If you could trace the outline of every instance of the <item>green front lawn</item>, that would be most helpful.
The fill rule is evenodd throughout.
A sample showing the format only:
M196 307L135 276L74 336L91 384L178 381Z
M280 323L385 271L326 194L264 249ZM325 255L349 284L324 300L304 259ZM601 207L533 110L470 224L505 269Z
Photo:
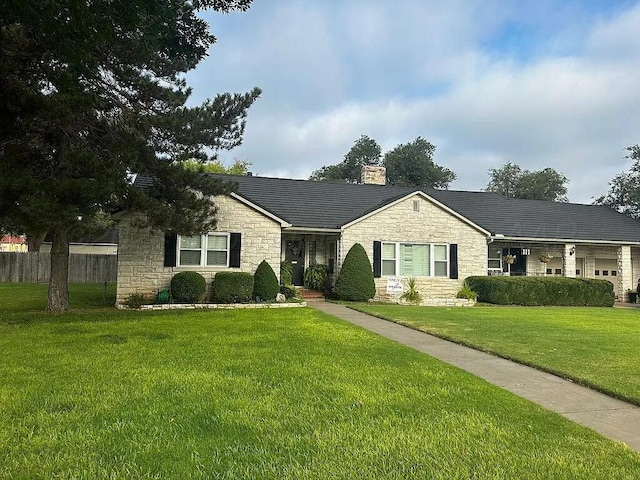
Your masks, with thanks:
M511 359L551 372L640 405L640 310L630 309L555 307L504 307L480 306L473 308L443 308L388 305L359 304L354 307L364 312L395 321L404 325Z
M44 283L37 284L25 283L18 284L14 283L0 283L0 322L4 315L33 310L44 310L47 305L48 284ZM69 290L70 304L72 308L88 308L113 307L115 303L116 291L116 283L105 284L69 284Z
M0 317L0 478L230 478L290 479L349 478L424 478L447 479L489 478L590 479L598 478L635 479L640 468L640 455L589 430L434 359L311 309L140 312L93 309L59 315L25 312Z

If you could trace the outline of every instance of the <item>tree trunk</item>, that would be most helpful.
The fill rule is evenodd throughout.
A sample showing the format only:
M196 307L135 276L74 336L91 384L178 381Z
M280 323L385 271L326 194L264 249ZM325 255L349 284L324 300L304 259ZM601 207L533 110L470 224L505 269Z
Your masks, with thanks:
M69 310L68 277L69 255L69 243L68 230L57 227L52 232L53 235L51 253L51 272L48 293L48 301L47 310L57 312Z
M27 232L27 237L26 235L28 250L30 252L39 252L42 243L46 236L46 232L42 233L31 232Z

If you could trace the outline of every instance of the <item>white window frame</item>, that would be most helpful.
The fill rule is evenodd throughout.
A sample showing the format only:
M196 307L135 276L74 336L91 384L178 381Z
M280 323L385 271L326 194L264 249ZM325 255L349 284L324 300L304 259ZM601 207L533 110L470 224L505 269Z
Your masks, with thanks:
M496 246L488 245L488 259L487 268L489 272L503 272L502 253L502 248L498 249ZM500 267L489 267L491 261L500 261ZM490 256L493 251L495 256Z
M399 242L381 241L381 277L387 277L391 276L398 277L409 277L432 278L449 278L450 266L450 244L438 243L412 242ZM401 261L400 254L400 245L425 245L429 247L429 276L407 275L400 275L400 265ZM435 275L435 267L436 263L444 263L444 260L435 260L435 246L440 246L445 247L446 257L446 275ZM385 274L383 266L385 261L395 261L395 271L393 275ZM388 257L384 257L384 244L389 245L394 245L395 258Z
M197 249L193 248L181 248L181 242L182 236L178 236L177 240L176 259L176 265L183 268L194 267L225 268L229 268L230 248L230 233L224 232L210 232L199 236L201 239L200 248ZM225 237L227 246L226 251L226 261L224 265L221 264L217 265L208 265L207 262L208 242L209 236ZM200 261L198 265L186 264L182 264L180 261L182 251L200 251ZM222 250L211 250L214 251L224 251Z

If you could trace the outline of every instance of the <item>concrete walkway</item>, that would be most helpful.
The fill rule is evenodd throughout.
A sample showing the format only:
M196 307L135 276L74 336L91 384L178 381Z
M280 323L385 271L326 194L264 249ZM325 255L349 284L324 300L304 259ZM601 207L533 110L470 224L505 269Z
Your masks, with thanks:
M573 421L590 428L609 438L625 443L632 449L640 452L640 408L547 373L444 340L415 330L356 311L340 305L319 300L308 302L308 306L350 322L402 344L406 345L468 372L524 398L536 403Z

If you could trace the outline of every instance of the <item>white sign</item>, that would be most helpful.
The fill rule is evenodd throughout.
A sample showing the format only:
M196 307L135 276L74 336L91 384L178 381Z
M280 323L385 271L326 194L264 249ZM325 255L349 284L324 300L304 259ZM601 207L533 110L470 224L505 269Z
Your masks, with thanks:
M403 279L399 277L387 277L387 294L395 295L399 295L403 293Z

